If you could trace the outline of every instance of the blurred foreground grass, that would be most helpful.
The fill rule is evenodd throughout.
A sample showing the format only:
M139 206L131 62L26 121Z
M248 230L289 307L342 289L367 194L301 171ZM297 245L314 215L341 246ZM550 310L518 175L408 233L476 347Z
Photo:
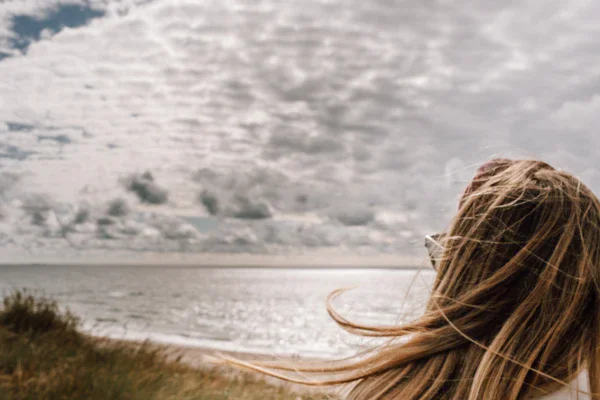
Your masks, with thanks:
M39 399L50 400L82 399L89 400L223 400L227 399L268 400L327 399L325 395L321 396L297 395L282 387L272 386L257 377L243 373L230 373L212 368L195 369L169 359L163 350L147 343L136 345L93 338L77 331L79 319L70 313L61 311L55 301L21 292L16 292L4 299L4 305L0 312L0 399L11 400Z

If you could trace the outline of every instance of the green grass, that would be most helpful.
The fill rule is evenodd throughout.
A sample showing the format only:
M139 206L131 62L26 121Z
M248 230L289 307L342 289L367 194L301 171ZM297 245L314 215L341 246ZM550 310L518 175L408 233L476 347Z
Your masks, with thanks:
M16 292L4 299L4 306L0 311L0 399L11 400L65 400L69 399L104 400L213 400L239 399L244 400L268 400L327 399L325 395L314 396L292 393L286 387L270 385L256 376L243 373L232 374L220 369L195 369L169 359L162 348L147 343L136 345L93 338L78 331L79 319L67 311L61 311L55 301L21 292Z

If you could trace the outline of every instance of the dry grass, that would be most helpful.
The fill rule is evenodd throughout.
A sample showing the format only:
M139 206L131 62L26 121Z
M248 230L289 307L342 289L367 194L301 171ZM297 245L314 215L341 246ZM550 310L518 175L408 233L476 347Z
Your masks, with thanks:
M268 400L327 399L325 395L319 396L301 395L292 393L283 387L272 386L254 376L241 373L227 374L215 369L194 369L167 358L164 351L149 344L134 346L122 343L102 341L86 336L77 330L79 320L70 313L61 311L55 302L48 299L35 297L21 292L17 292L4 300L4 306L0 313L0 398L8 400L27 400L31 399L60 400L75 399L98 400L223 400L227 399Z

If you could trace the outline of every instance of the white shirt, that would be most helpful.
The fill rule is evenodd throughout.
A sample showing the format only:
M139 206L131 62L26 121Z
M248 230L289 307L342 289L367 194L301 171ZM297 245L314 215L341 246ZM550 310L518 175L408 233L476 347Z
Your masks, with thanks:
M540 400L590 400L590 396L586 394L577 392L577 389L588 392L590 391L588 374L587 370L583 370L578 376L577 378L572 381L570 387L566 387L556 392L544 397L538 399Z

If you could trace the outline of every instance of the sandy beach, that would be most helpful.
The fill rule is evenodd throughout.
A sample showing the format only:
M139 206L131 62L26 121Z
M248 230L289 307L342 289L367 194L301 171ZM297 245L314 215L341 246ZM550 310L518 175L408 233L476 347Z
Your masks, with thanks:
M328 388L307 386L285 382L281 380L249 371L226 366L221 366L214 363L215 358L220 355L231 356L246 360L279 360L288 361L299 359L299 357L251 353L240 351L220 351L213 349L202 347L195 347L170 344L164 344L149 342L152 348L159 349L165 352L169 359L175 360L193 368L202 369L217 368L224 376L234 377L243 372L253 374L259 379L264 378L270 385L284 387L288 390L301 394L307 394L326 393L332 396L332 400L336 399L340 388ZM102 341L127 343L135 346L144 343L136 340L119 340L103 338L98 338Z

